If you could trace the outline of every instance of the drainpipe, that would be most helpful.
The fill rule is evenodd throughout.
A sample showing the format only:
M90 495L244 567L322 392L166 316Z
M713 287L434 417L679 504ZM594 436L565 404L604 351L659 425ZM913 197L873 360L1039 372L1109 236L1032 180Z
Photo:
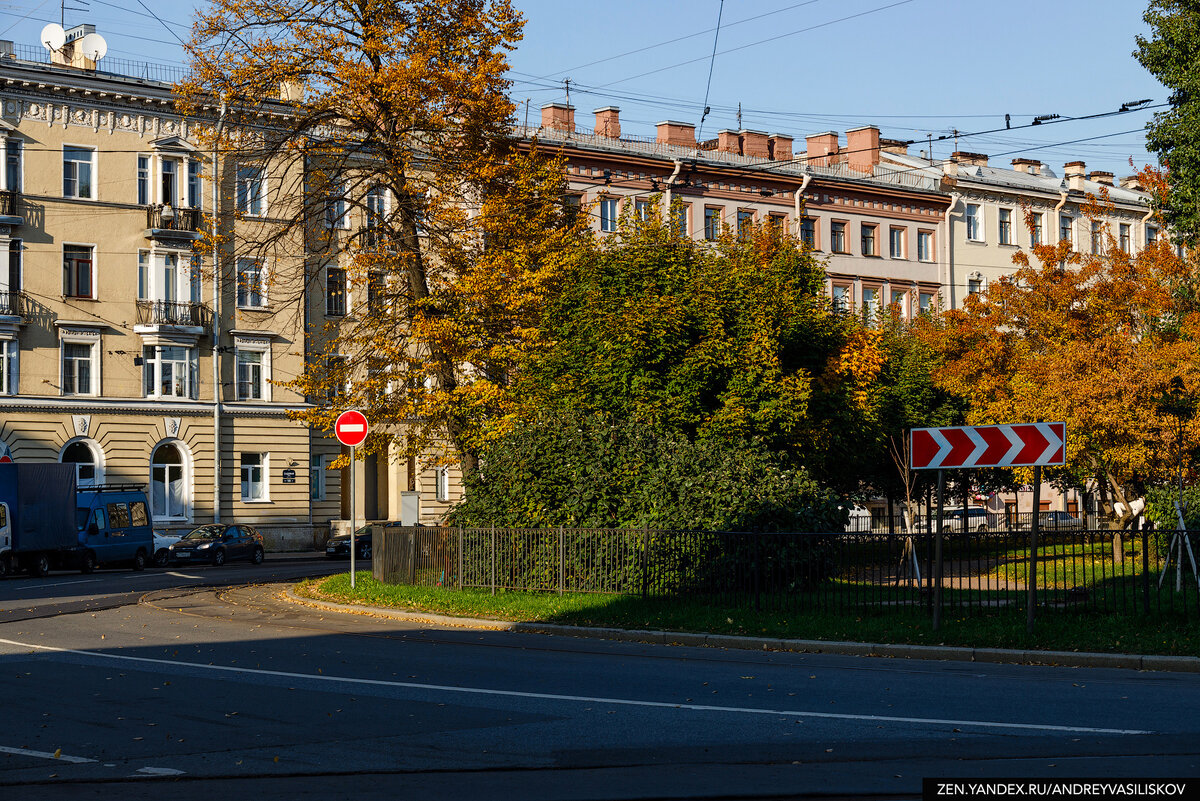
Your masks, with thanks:
M1147 212L1146 215L1142 218L1141 223L1143 239L1143 248L1148 244L1145 233L1147 225L1153 217L1155 211L1152 206Z
M799 238L801 219L803 194L812 179L810 174L804 173L799 187L794 193L794 213L795 235Z
M678 178L683 166L683 161L680 159L674 159L674 171L666 180L665 185L663 210L664 216L664 221L669 225L671 221L670 212L671 214L672 192L675 180Z
M1064 206L1069 196L1069 191L1060 191L1060 199L1054 210L1054 219L1048 223L1052 226L1059 227L1059 213ZM1056 245L1058 240L1056 238Z
M952 256L951 216L962 198L961 193L951 192L951 202L945 213L944 224L944 235L945 243L943 248L945 255L944 262L939 272L939 279L941 287L945 287L949 297L949 309L954 307L954 295L953 291L951 262Z
M220 433L222 406L221 399L222 389L220 363L220 353L221 287L218 244L219 193L220 173L218 157L218 144L224 124L227 108L222 100L212 146L212 206L210 214L211 220L213 283L213 306L212 353L214 406L213 411L213 453L214 457L213 490L213 523L221 523L220 497L221 481L221 440Z

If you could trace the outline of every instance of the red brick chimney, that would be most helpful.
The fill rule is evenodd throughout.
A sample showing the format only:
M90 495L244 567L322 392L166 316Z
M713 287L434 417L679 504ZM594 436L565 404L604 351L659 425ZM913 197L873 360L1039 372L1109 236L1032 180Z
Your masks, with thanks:
M768 134L764 132L743 129L737 133L741 141L741 154L749 157L765 159L770 159L770 147Z
M808 163L817 166L830 166L833 162L832 154L836 154L838 147L838 133L831 131L823 133L806 136L807 156Z
M769 158L776 161L788 161L792 160L793 137L776 133L769 135L768 141L769 151Z
M668 120L656 123L656 143L687 147L695 147L695 124Z
M541 127L573 133L575 128L574 107L565 103L551 102L542 106L542 118Z
M718 152L740 154L741 152L741 144L740 137L738 132L730 129L723 129L718 132L718 141L717 148Z
M610 138L619 139L621 132L619 117L619 106L609 106L601 108L594 109L595 119L595 131L596 135Z
M846 131L848 164L850 168L860 172L873 173L880 160L880 132L877 126L865 126Z

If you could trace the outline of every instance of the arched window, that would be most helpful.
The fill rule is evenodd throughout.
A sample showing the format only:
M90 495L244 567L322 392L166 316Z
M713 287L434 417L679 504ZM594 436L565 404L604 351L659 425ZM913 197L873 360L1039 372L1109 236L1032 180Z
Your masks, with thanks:
M159 445L154 451L151 462L151 507L153 516L158 519L186 519L188 515L187 463L177 444L169 442Z
M97 453L87 441L77 440L67 444L60 455L60 462L66 464L74 464L76 469L77 486L82 487L96 486L102 480L102 469Z

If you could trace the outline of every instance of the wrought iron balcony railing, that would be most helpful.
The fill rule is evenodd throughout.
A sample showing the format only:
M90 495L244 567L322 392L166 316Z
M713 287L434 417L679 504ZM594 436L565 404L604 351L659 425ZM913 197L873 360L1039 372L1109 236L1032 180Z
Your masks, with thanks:
M147 227L154 230L178 231L192 233L199 233L203 222L200 209L181 208L177 209L169 206L159 205L152 205L147 207Z
M20 216L19 206L20 192L17 190L4 190L0 192L0 216L7 216L9 217Z
M26 301L24 293L20 291L6 291L0 291L0 315L5 316L15 316L25 318Z
M140 299L137 303L137 323L143 325L195 326L207 329L211 324L211 311L205 304L192 302L176 302L156 300L150 301Z

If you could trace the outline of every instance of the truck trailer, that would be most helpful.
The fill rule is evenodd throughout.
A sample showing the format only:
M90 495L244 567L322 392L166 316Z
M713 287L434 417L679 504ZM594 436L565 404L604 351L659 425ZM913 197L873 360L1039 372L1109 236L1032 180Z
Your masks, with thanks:
M35 575L44 576L50 569L74 566L79 546L76 522L76 470L73 464L45 463L0 463L0 574L26 569Z

